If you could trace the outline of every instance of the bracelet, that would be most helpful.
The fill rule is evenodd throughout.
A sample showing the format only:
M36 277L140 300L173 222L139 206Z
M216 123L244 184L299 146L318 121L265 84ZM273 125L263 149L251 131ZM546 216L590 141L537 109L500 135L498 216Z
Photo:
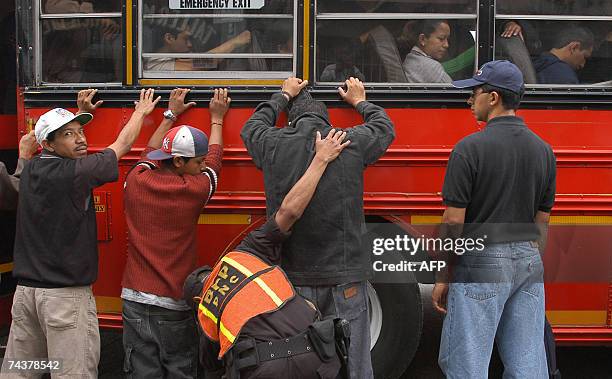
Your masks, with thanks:
M284 91L281 91L281 94L286 95L287 100L290 101L292 100L292 98L291 94L286 91L282 90Z
M221 122L211 122L211 125L216 125L223 126L223 123Z

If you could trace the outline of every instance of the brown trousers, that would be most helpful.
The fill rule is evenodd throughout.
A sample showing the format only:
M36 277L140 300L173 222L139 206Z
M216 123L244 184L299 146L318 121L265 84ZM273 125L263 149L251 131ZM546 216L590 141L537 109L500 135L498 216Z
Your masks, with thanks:
M8 342L2 367L2 378L40 378L40 372L15 367L10 361L49 360L59 360L60 370L51 372L52 378L97 378L100 353L100 341L96 305L90 286L58 288L40 288L17 286L13 301L12 311L12 322Z

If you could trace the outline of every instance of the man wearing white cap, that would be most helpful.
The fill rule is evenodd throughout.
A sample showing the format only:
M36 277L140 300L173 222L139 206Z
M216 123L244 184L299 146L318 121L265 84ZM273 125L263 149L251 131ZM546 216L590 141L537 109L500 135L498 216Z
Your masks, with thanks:
M169 108L164 114L165 118L151 138L138 163L128 174L125 183L125 211L128 230L128 254L122 282L123 316L123 342L125 353L124 370L128 378L192 378L196 377L198 336L193 312L184 300L182 287L185 279L197 266L196 228L201 211L215 191L222 161L222 123L231 101L226 89L216 89L209 105L211 122L210 145L205 132L185 124L169 129L178 116L196 104L184 102L188 89L176 89L170 95Z
M154 99L154 89L141 91L134 113L113 144L99 153L87 155L87 141L82 127L93 119L92 113L102 102L90 102L97 90L86 90L79 93L79 113L75 115L63 108L55 108L42 115L35 126L36 139L43 148L41 155L34 158L26 165L21 175L13 274L18 283L13 302L11 329L1 372L11 377L30 377L35 374L14 362L49 359L55 374L68 377L97 377L100 348L96 305L90 287L97 278L98 259L95 210L92 193L93 188L118 179L118 160L128 152L139 133L145 117L152 112L159 99Z

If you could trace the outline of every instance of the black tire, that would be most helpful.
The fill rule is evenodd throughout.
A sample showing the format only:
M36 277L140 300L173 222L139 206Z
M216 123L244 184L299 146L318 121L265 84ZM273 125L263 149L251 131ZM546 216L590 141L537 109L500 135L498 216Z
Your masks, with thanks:
M422 303L418 284L413 283L409 284L374 284L373 287L382 309L382 326L377 340L371 352L374 377L378 379L395 379L400 377L410 364L418 348L422 331L423 321L423 314Z

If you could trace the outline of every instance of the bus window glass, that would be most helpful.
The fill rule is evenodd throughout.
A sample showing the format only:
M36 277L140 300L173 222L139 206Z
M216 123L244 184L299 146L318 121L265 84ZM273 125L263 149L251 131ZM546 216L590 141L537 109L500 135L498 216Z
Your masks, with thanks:
M476 63L476 15L423 13L423 18L415 18L416 9L409 8L411 2L380 1L376 2L352 1L352 10L359 9L363 12L375 12L367 6L389 6L386 11L375 8L381 14L369 13L327 13L320 10L332 8L339 10L339 2L348 8L349 0L340 2L322 1L317 2L316 35L316 77L318 82L341 82L352 75L370 83L392 83L449 85L452 80L468 78L473 74ZM433 5L463 4L463 11L466 7L466 1L437 1ZM413 13L391 13L399 10Z
M40 84L49 84L54 85L86 83L120 83L123 77L122 60L122 17L120 0L95 0L87 1L65 0L41 0L39 9L40 35L37 53L37 67Z
M87 1L73 0L42 0L42 14L62 14L85 13L94 13L121 12L121 0L91 0Z
M468 14L475 13L476 6L476 2L472 0L430 0L426 1L418 0L339 0L324 0L317 2L317 12L319 13L461 13Z
M268 0L252 0L248 2L221 2L215 5L226 5L230 8L202 9L180 8L185 2L176 1L144 0L143 4L141 26L142 77L149 78L211 77L216 78L282 78L290 76L294 70L294 1ZM243 7L233 7L239 4Z
M496 25L495 54L496 59L508 59L514 62L523 72L526 84L534 86L541 85L554 85L565 86L572 85L606 87L612 87L612 20L584 20L585 16L572 19L566 15L562 21L550 15L543 15L537 18L527 18L518 14L497 16Z
M548 0L544 1L522 0L497 0L496 7L498 14L533 15L562 15L566 16L577 15L612 16L612 1L608 0Z
M121 82L122 76L121 58L122 44L120 18L75 18L73 19L55 19L43 20L41 29L42 71L42 81L46 83L101 83Z

